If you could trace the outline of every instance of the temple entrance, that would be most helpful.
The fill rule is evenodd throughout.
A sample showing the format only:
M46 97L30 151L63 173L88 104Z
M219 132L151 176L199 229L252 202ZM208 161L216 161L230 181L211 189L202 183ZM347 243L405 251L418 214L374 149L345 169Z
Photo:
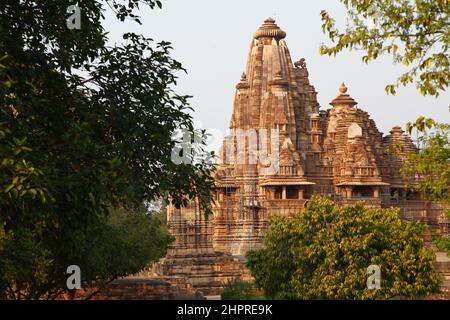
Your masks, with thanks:
M282 188L281 186L277 186L275 189L274 196L275 199L282 199Z
M299 199L298 190L298 188L293 186L287 186L286 189L286 198L289 199Z
M273 199L278 200L300 200L304 199L304 187L302 186L275 186L277 187L273 187ZM268 194L268 199L272 199L271 192L270 190Z
M353 188L352 195L354 197L372 197L374 196L373 189L372 187L364 186L356 186Z

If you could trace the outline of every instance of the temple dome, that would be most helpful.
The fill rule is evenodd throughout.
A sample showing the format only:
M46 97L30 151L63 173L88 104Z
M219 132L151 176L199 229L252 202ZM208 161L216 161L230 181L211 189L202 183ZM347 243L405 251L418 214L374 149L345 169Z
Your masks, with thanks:
M282 39L286 37L286 32L279 28L275 22L275 20L271 18L267 18L264 22L262 26L254 33L254 38L256 39L265 38L269 38Z

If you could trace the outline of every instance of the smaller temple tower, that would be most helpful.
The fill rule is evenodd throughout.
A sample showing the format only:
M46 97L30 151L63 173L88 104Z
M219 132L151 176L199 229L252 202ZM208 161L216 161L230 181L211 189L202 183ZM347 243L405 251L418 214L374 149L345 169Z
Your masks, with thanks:
M380 196L388 193L389 181L383 176L382 167L386 155L386 151L383 146L382 135L378 130L373 120L369 118L368 113L356 107L357 103L347 92L347 88L343 82L339 89L340 94L329 104L333 107L328 110L324 123L325 140L324 145L325 150L323 155L327 162L325 171L332 173L332 182L334 189L335 201L346 203L348 199L352 201L358 198L371 198L369 205L381 206L383 198Z

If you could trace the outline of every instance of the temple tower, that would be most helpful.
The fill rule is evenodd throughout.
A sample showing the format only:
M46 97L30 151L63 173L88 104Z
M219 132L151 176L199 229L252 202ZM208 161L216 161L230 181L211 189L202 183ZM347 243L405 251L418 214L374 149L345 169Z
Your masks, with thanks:
M297 199L302 198L306 188L314 184L305 178L305 158L311 147L309 132L310 118L317 114L319 106L317 102L315 89L309 83L305 59L293 64L290 53L285 41L286 33L278 27L273 19L268 18L254 34L251 41L245 70L237 84L230 126L231 133L224 141L221 153L221 161L215 176L216 180L216 203L214 220L215 226L213 242L216 249L238 255L242 255L261 244L262 236L267 226L267 217L270 212L267 208L267 201L286 199L290 197ZM276 206L268 206L278 213L285 210Z
M325 128L326 132L326 150L325 157L332 160L330 164L334 187L334 193L338 200L371 198L370 205L380 206L382 200L381 195L386 193L389 182L383 177L382 167L385 154L382 141L382 135L378 130L373 120L369 118L368 113L356 107L357 103L347 92L347 88L343 82L339 89L340 94L329 104L333 107L328 112Z

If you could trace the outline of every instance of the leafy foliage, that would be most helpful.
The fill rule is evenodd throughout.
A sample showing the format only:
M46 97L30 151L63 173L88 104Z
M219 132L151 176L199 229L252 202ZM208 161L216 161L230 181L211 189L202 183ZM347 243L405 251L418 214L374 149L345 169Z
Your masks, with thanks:
M240 280L236 280L234 281L230 281L224 288L221 294L221 300L260 300L265 298L255 287L253 283L248 282Z
M391 54L395 63L400 63L408 67L408 71L399 77L397 83L386 86L386 91L391 94L395 94L397 87L415 82L420 92L424 95L432 95L437 96L448 87L450 76L450 58L449 54L450 34L450 4L448 0L341 0L348 12L348 19L345 31L339 31L333 18L324 9L321 14L323 32L327 34L333 45L322 45L320 54L335 55L347 48L351 50L362 50L365 54L362 60L366 63L375 60L383 54Z
M140 271L151 262L155 261L165 254L167 246L171 239L165 224L158 215L148 215L143 207L136 209L118 209L112 210L110 215L101 222L95 225L89 225L87 231L78 231L78 243L76 248L70 248L73 264L80 266L83 288L96 287L100 288L110 281L123 276ZM21 233L22 230L14 230L14 236L3 241L4 249L0 248L0 267L2 271L0 275L0 284L6 285L5 293L0 294L0 298L15 299L52 298L65 291L58 286L58 281L64 281L67 276L62 265L54 265L53 254L57 247L51 250L45 249L43 241L39 242L40 234L25 232ZM59 270L59 274L53 274L55 268Z
M418 140L421 146L419 153L413 153L408 156L408 163L401 168L401 174L410 180L415 177L419 178L419 185L410 185L410 188L424 192L431 200L444 201L449 202L450 200L448 188L450 184L450 142L449 138L450 128L450 124L440 124L431 119L427 119L423 117L419 117L414 124L408 123L407 130L410 134L415 127L419 135ZM426 129L432 129L429 133Z
M108 213L116 208L133 208L160 198L170 197L176 206L185 205L190 198L198 197L206 212L209 212L212 166L203 158L191 154L192 164L174 164L171 160L171 150L179 142L172 138L175 129L184 128L194 135L188 97L175 94L176 74L186 70L169 55L172 49L169 42L154 43L151 39L132 33L124 33L124 44L107 46L107 34L102 26L105 8L111 6L119 20L132 19L139 23L138 10L142 5L161 6L160 1L144 0L77 1L81 11L81 29L66 28L67 8L75 2L67 0L26 1L5 0L0 8L0 223L10 240L0 245L5 248L0 256L0 295L7 289L17 298L37 298L64 290L67 265L86 263L91 269L82 271L89 279L100 278L134 271L134 266L141 264L141 260L113 267L114 260L104 261L110 265L88 263L88 255L94 254L98 263L103 253L107 259L115 259L112 249L91 253L88 249L103 231ZM161 234L152 231L156 245ZM105 268L114 269L106 275Z
M365 207L362 202L351 206L335 206L331 200L314 196L308 203L305 211L293 217L272 216L264 242L265 247L248 253L248 266L256 281L256 285L264 290L266 296L277 299L388 299L400 296L411 297L423 296L437 290L439 286L439 276L433 269L434 253L430 248L425 247L421 235L424 227L416 223L399 220L397 209L374 209ZM368 277L367 268L371 265L378 265L381 270L381 289L367 289L366 282Z
M105 283L116 278L125 276L131 273L137 273L146 267L150 262L154 262L166 254L167 246L172 240L166 225L158 214L148 215L145 208L129 209L122 208L113 210L104 223L97 228L96 233L89 237L92 240L91 245L86 248L85 259L80 266L81 270L85 270L88 272L83 272L83 279L86 287L94 284L100 287Z
M441 124L432 119L421 116L413 123L407 123L406 129L409 134L414 130L417 132L418 140L421 145L421 150L417 154L415 153L408 155L408 163L401 168L401 174L407 179L412 180L416 177L420 179L418 185L408 184L409 188L414 190L423 192L429 199L440 202L446 203L450 203L450 194L449 190L450 182L450 142L449 138L450 128L450 124ZM446 250L448 255L450 255L450 237L443 235L435 241L438 247L443 250ZM450 209L443 209L442 220L450 220Z
M438 248L447 252L447 256L450 256L450 237L446 236L448 237L441 237L435 240L435 242ZM448 217L447 219L449 219Z

